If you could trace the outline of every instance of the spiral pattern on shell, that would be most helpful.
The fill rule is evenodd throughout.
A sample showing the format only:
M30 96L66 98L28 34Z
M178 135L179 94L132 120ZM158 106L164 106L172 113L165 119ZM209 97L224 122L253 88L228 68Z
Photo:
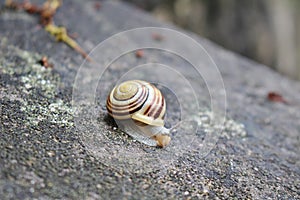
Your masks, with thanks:
M106 106L109 114L114 118L120 120L129 119L131 118L135 120L149 125L158 126L164 126L164 117L166 110L166 105L165 100L160 91L153 85L147 82L139 80L131 80L122 83L113 88L108 97Z

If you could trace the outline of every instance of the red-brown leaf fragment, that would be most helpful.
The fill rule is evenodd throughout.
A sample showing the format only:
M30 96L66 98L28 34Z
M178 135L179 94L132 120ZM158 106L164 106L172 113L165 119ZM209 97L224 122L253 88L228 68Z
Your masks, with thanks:
M144 55L144 51L140 49L141 50L137 50L136 53L136 57L138 58L142 58Z
M283 96L278 93L274 92L269 92L267 96L267 99L272 102L278 102L287 104L288 103L283 97Z

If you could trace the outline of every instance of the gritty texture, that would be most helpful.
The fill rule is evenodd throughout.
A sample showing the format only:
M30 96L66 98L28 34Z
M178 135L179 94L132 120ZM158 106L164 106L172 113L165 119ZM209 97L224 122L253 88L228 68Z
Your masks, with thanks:
M74 113L76 108L72 107L72 90L77 71L83 60L77 53L65 45L57 42L38 25L38 19L33 15L4 8L1 2L0 21L0 107L0 199L197 199L201 198L214 199L300 199L300 148L300 112L300 84L280 75L266 67L227 51L204 39L189 33L196 40L204 46L217 64L223 77L227 95L227 119L216 145L208 155L203 158L194 146L182 152L173 148L175 157L166 150L146 146L135 141L119 129L112 119L107 116L103 103L96 104L100 113L93 124L98 126L98 134L106 138L99 143L111 153L98 155L92 151L82 138L92 135L94 129L82 133L74 121ZM88 51L108 37L120 31L143 26L156 26L173 27L156 21L150 16L135 8L122 3L102 2L100 9L95 9L95 1L65 1L55 16L55 23L66 26L70 31L80 34L77 40L82 47ZM101 91L109 91L120 74L124 73L127 66L160 59L171 64L179 63L188 70L187 64L174 56L150 51L144 51L144 57L138 59L134 53L129 53L115 62L103 77ZM163 87L162 92L166 94L166 100L169 104L166 126L170 126L179 121L177 103ZM198 133L202 137L206 128L214 129L209 124L210 111L204 108L199 115L198 123L202 126ZM273 90L281 93L290 104L269 102L265 96ZM144 163L134 157L115 157L123 152L117 150L131 151L132 155L143 155ZM53 63L53 69L43 67L39 61L43 55L48 56L49 62ZM204 88L203 93L203 107L207 108L209 103ZM87 108L86 119L79 122L89 126L89 112ZM156 161L161 161L164 168L158 167ZM109 54L113 49L108 49L105 53ZM191 75L191 80L198 78ZM179 128L174 134L181 132Z

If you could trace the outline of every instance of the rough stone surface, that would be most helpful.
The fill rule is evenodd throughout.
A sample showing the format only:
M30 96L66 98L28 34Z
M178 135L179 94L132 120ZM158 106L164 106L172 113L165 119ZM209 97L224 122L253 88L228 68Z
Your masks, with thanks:
M224 131L220 136L215 147L206 157L200 156L196 149L189 149L175 157L164 157L163 170L157 167L157 157L171 151L145 146L133 140L118 129L113 121L106 116L104 107L99 103L100 117L96 119L100 131L98 134L106 136L100 144L110 148L110 156L99 157L88 149L81 137L90 135L79 131L74 122L74 110L71 104L73 85L77 71L83 60L77 53L62 43L56 43L54 39L39 26L37 17L20 11L7 10L2 4L0 16L0 99L1 103L0 144L0 199L116 199L197 199L201 198L226 199L300 199L300 181L300 122L300 84L280 75L266 67L227 51L206 40L189 33L192 37L204 46L217 64L223 77L228 101L226 126ZM118 32L137 27L152 26L173 27L156 21L150 16L137 9L121 3L102 2L99 10L94 7L94 1L65 1L55 17L56 24L64 25L71 31L79 34L77 40L84 49L90 50L101 41ZM145 51L145 57L141 59L136 58L134 53L129 53L113 64L102 81L107 82L100 90L108 90L116 79L109 79L124 73L127 66L155 60L163 60L167 63L173 64L181 62L183 69L187 64L169 55L149 51ZM169 105L167 127L179 121L175 104L167 92L167 101ZM124 157L116 159L120 149L130 150L149 159L144 164L137 160ZM267 93L274 90L282 94L290 104L269 102L266 98ZM46 69L38 62L45 54L53 64L54 69ZM209 104L204 97L203 107ZM106 53L115 50L109 48ZM83 123L89 124L86 119ZM197 79L191 75L192 80Z

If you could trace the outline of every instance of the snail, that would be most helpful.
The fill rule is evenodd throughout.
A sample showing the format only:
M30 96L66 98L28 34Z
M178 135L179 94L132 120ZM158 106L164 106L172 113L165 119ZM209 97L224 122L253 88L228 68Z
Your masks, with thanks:
M139 80L128 80L114 87L107 98L106 107L109 115L113 117L117 122L117 123L122 125L125 132L138 141L151 146L155 146L164 147L170 143L170 129L164 128L164 118L166 110L166 103L164 98L159 89L158 89L153 85L145 81Z

